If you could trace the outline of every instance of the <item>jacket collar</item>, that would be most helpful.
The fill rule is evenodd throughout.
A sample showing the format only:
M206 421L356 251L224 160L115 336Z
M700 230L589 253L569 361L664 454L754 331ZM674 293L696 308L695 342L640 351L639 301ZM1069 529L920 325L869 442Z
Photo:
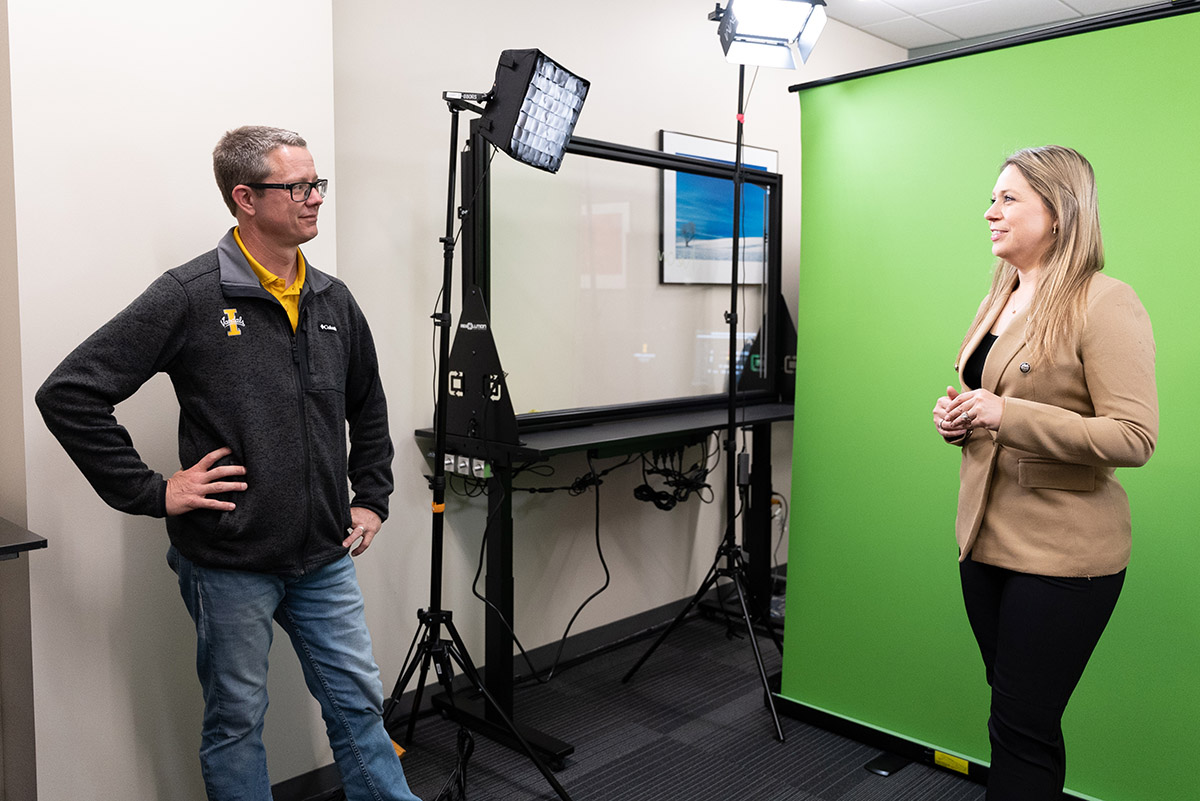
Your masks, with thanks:
M218 243L217 250L221 286L224 293L231 296L250 296L273 297L263 287L246 259L233 234L231 227ZM331 277L316 269L305 255L306 275L301 297L314 293L321 293L333 284Z

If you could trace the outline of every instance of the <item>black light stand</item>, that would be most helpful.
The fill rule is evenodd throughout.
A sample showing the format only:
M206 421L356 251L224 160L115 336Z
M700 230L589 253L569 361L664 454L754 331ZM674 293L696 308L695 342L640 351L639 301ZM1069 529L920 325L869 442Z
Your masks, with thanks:
M467 101L485 101L488 96L447 93L443 95L451 114L449 177L445 235L440 240L443 246L444 265L440 311L432 316L439 331L434 467L430 483L432 491L432 552L429 608L418 610L419 626L399 677L384 710L385 721L391 716L415 674L419 676L403 742L411 744L429 669L432 664L447 698L454 704L453 667L456 663L475 692L482 696L514 740L534 764L562 801L571 801L570 796L521 734L511 719L486 689L452 620L452 612L442 608L443 539L446 483L445 470L448 406L451 314L450 307L455 240L454 236L456 167L459 114L460 110L483 111Z
M691 612L722 578L730 580L735 589L763 688L767 705L773 720L776 737L781 743L785 739L758 644L747 599L748 573L741 547L736 543L735 528L739 487L736 442L738 426L738 385L736 372L738 317L736 312L738 299L740 226L743 175L744 65L739 65L737 128L734 176L733 227L730 311L726 312L725 319L729 326L729 380L727 401L728 417L724 448L726 452L726 529L714 561L696 594L664 630L650 648L627 673L621 681L627 682L656 649ZM757 611L778 650L782 653L782 642L766 609ZM757 606L761 606L761 599L750 598Z

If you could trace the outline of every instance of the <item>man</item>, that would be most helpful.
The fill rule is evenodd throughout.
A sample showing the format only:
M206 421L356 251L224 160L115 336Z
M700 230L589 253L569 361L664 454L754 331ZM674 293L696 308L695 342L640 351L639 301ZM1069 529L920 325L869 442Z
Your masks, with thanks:
M200 762L209 799L270 801L271 793L261 735L267 702L267 659L275 621L289 635L325 721L348 799L414 800L382 720L382 688L373 658L352 558L367 550L387 514L393 452L374 346L365 318L344 284L311 266L298 247L317 235L317 218L329 182L319 178L305 140L295 133L267 127L243 127L225 134L213 152L218 187L237 222L213 250L159 277L140 297L71 353L40 388L36 400L48 426L102 498L120 511L166 518L170 563L197 631L197 668L205 700ZM143 462L112 410L157 372L169 374L180 403L179 452L182 468L166 480Z

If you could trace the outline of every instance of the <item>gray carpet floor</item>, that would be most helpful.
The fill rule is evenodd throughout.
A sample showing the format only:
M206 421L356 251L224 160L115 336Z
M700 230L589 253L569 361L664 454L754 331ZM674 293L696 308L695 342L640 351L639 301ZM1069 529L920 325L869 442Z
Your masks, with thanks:
M650 645L647 640L595 656L560 673L548 683L519 686L513 703L517 721L575 745L575 752L554 775L574 801L731 801L983 801L985 788L958 775L915 762L884 778L863 768L882 752L791 718L781 717L786 742L777 742L750 646L745 637L728 638L725 622L697 616L676 629L626 685L620 679ZM467 799L482 801L557 799L556 793L527 757L475 734L475 747L466 772ZM420 719L404 765L412 789L425 801L435 800L456 765L457 724L436 715ZM778 674L781 658L769 639L759 638L768 674Z

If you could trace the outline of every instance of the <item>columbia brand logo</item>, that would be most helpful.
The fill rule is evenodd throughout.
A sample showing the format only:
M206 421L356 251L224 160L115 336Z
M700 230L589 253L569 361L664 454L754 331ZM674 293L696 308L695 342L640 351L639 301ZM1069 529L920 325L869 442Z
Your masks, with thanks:
M233 337L241 335L242 329L245 325L244 318L238 316L236 308L223 309L224 316L221 320L221 324L227 329L227 336Z
M320 326L320 330L327 331L331 331L335 332L338 330L336 326L322 323Z

